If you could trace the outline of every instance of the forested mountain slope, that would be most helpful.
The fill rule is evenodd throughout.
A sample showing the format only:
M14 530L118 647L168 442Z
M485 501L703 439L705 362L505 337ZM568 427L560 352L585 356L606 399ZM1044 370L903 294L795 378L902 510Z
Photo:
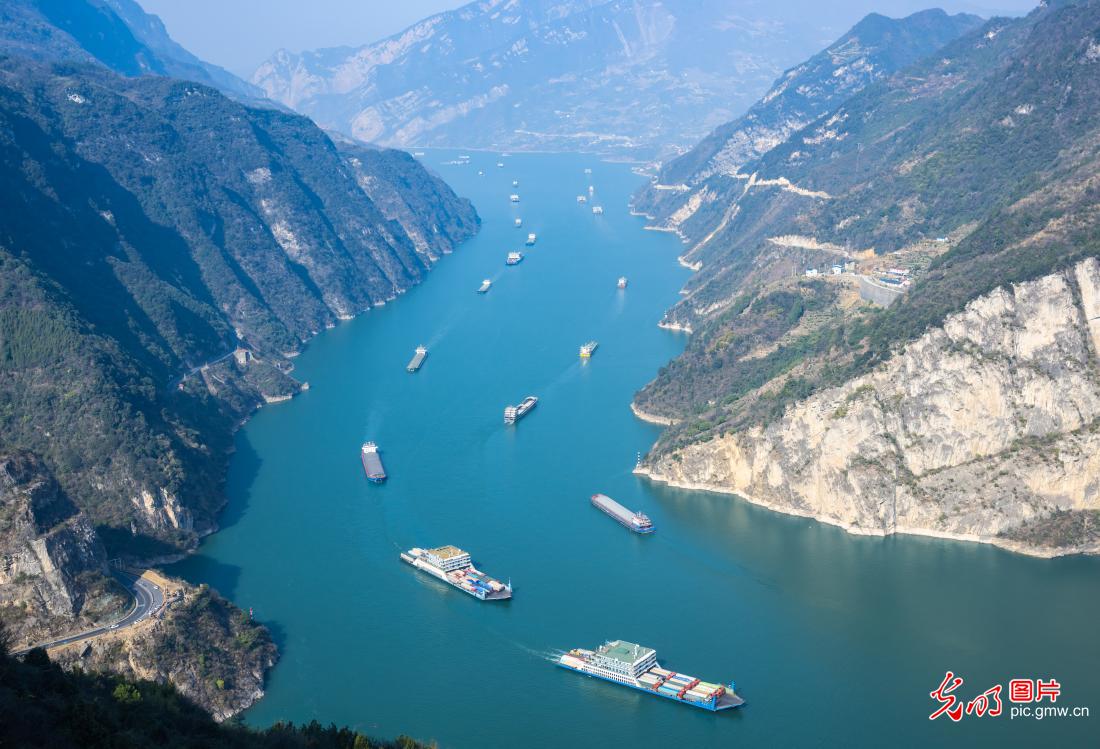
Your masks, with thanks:
M314 333L389 299L420 280L433 261L478 227L473 209L407 156L385 152L342 151L307 119L275 111L248 108L205 86L161 77L121 78L100 68L75 65L42 65L10 58L0 62L0 256L3 425L6 443L39 453L72 497L106 533L108 546L169 552L185 548L212 526L231 425L265 399L294 393L286 358ZM370 180L374 191L390 190L386 208L379 208L360 184ZM206 373L191 370L245 347L252 355L226 359Z
M732 176L730 191L699 219L702 236L684 256L699 269L668 321L696 331L685 353L636 397L640 411L680 421L660 442L654 456L680 455L687 445L755 432L822 398L874 372L887 372L905 347L939 329L965 309L982 310L1006 290L1036 279L1066 288L1056 305L1067 305L1061 326L1083 346L1081 377L1095 378L1095 343L1089 331L1091 267L1078 263L1099 253L1100 189L1100 5L1086 1L1049 4L1021 19L999 19L943 48L939 53L865 89ZM1025 408L1008 401L1019 382L996 391L982 408L1019 415L1019 431L1006 431L1021 440L1056 440L1093 427L1100 413L1085 405L1072 426L1054 415L1040 402ZM1014 533L1021 522L1038 523L1061 509L1095 510L1096 499L1090 491L1027 499L1034 512L1005 511L1015 521L998 524L983 520L966 532L939 527L939 513L922 515L927 530L988 537ZM913 282L888 310L862 304L854 288L860 275L876 275L886 266L899 267ZM942 409L966 411L980 392L962 379L943 392ZM1060 486L1090 486L1090 463L1068 460ZM1039 304L1031 310L1008 307L1024 327L1051 319ZM1048 348L1038 362L1017 361L1016 367L1058 367L1063 343ZM906 444L900 428L922 430L903 420L879 424L885 438ZM805 268L854 263L853 272L807 278ZM976 361L1002 355L979 339ZM949 363L932 355L922 365L928 374ZM984 454L962 451L954 457L965 463ZM1008 462L1005 469L1016 478L1025 465ZM1074 539L1058 538L1055 547L1074 548ZM790 484L781 480L773 489L786 492ZM775 494L761 500L782 505Z
M965 13L951 16L938 9L923 11L897 20L875 13L866 17L828 47L782 74L767 93L742 116L722 125L686 153L662 166L654 182L635 195L635 208L661 227L676 229L704 202L715 200L729 182L721 178L736 175L740 169L873 82L904 68L981 24L982 19Z

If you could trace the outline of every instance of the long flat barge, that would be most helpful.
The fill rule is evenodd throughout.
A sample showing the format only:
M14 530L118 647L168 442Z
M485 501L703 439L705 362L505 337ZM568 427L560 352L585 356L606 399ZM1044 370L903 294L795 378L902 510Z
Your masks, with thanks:
M422 366L428 352L427 348L422 345L416 348L413 358L410 361L407 366L407 371L413 373L419 370Z
M591 503L596 507L623 526L636 533L643 534L652 533L655 529L650 519L644 513L631 511L606 495L597 493L591 496Z
M361 459L366 476L370 482L379 484L384 482L387 476L382 463L377 445L373 442L368 441L361 446Z
M575 649L561 655L554 663L563 668L695 707L715 712L742 706L745 702L735 691L735 685L732 681L727 685L705 682L695 677L671 671L660 666L654 649L621 640L616 640L604 644L595 650Z
M468 553L454 546L448 545L430 549L413 548L400 554L400 559L414 567L482 601L508 600L512 597L512 589L510 581L506 585L475 568Z

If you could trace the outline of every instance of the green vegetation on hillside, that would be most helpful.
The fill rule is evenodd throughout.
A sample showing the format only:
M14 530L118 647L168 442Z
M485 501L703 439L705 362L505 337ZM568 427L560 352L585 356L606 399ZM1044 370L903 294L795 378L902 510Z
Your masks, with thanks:
M703 270L689 283L689 295L669 313L673 320L690 324L695 332L684 354L636 396L642 410L684 421L662 439L662 449L777 417L792 402L867 371L977 297L996 289L1064 269L1083 257L1100 254L1100 160L1095 145L1100 138L1100 3L1067 1L1039 9L1024 19L997 19L922 62L867 88L748 167L765 178L783 176L803 188L828 192L830 199L812 199L770 188L750 190L735 184L726 197L739 207L728 226L688 260L702 260ZM794 283L802 269L824 262L812 252L775 247L767 238L798 234L841 247L872 248L882 255L953 233L958 237L932 260L904 297L888 309L850 308L803 335L793 335L721 310L746 293L754 297ZM711 205L707 221L716 222L725 209L721 200ZM715 366L716 346L738 356ZM748 359L739 353L755 345L763 354Z
M235 724L217 724L206 712L179 694L173 687L97 673L67 673L51 662L44 651L32 650L22 661L9 656L0 630L0 747L66 749L70 747L123 749L155 746L167 749L190 747L248 749L420 749L426 745L403 736L393 741L380 741L346 728L324 727L315 721L307 725L279 724L260 732Z

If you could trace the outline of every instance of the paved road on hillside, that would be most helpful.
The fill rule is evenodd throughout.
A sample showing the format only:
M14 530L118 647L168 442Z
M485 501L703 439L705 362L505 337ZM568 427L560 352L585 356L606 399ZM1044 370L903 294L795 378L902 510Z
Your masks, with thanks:
M115 571L116 578L129 588L133 595L135 603L133 609L123 618L113 623L44 643L40 643L35 646L47 649L88 639L110 632L132 626L146 619L164 605L164 593L158 586L146 579L123 572ZM29 649L14 653L18 655L25 654Z

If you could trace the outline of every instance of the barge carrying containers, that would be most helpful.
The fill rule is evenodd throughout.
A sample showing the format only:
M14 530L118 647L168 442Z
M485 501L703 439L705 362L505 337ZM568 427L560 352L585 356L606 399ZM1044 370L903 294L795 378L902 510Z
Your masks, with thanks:
M673 675L687 682L683 684L662 680L672 673L660 667L656 660L656 651L651 648L623 641L616 640L606 643L595 650L575 649L561 655L555 662L560 667L617 684L714 712L741 706L745 701L736 694L733 681L726 687L720 687L712 691L703 690L698 686L703 683L695 677L681 674ZM693 690L687 685L694 685Z

